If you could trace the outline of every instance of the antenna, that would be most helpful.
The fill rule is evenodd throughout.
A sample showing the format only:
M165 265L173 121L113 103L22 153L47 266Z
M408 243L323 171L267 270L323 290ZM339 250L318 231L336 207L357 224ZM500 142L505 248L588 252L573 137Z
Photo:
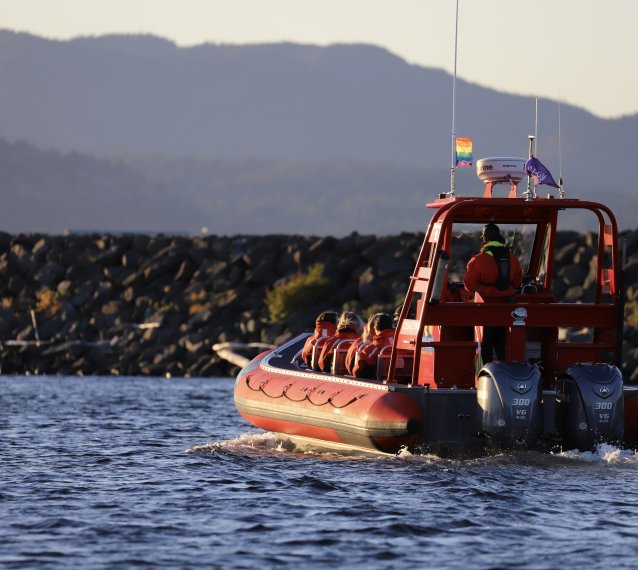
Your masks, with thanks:
M538 102L539 100L537 95L535 98L535 108L534 131L534 137L530 142L530 146L529 151L530 155L529 158L531 158L533 154L538 154ZM536 180L531 181L528 177L528 191L531 191L531 196L536 198L537 194L536 189Z
M452 92L452 118L451 141L451 165L450 172L451 176L450 185L450 190L449 195L454 197L455 191L456 145L455 118L455 108L456 88L457 66L458 29L459 0L456 0L455 34L454 61L453 87Z
M534 135L536 142L536 153L538 153L538 98L536 95L535 100L535 120Z
M565 193L564 191L562 173L562 151L561 128L561 105L558 101L558 144L559 166L559 198L564 198Z

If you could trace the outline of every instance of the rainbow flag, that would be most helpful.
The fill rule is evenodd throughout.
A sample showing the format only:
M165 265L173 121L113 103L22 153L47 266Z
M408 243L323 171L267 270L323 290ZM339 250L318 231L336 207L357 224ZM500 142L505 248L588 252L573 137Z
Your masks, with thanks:
M472 139L468 137L457 137L456 140L456 166L473 166L472 147Z

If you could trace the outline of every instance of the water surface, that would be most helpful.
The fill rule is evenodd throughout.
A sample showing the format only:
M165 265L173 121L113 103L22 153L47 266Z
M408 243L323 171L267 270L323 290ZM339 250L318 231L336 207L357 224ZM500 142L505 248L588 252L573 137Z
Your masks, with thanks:
M237 415L232 404L232 379L189 379L0 377L0 567L7 568L367 568L552 568L580 566L590 568L635 568L638 539L638 457L632 452L606 447L595 453L568 452L557 455L526 453L461 461L405 454L394 458L294 452L281 445L273 435L252 428Z

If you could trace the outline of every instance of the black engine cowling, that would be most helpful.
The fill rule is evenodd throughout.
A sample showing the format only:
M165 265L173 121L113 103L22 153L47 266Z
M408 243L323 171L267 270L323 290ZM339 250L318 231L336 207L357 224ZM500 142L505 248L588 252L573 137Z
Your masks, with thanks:
M573 364L559 375L556 393L556 425L566 447L577 448L582 451L593 449L600 442L617 443L622 440L624 433L624 407L622 374L615 366L600 363L592 364Z
M543 431L542 394L542 381L540 371L535 365L521 362L493 362L485 365L479 375L477 390L478 403L482 411L482 429L491 445L504 449L528 449L534 446Z

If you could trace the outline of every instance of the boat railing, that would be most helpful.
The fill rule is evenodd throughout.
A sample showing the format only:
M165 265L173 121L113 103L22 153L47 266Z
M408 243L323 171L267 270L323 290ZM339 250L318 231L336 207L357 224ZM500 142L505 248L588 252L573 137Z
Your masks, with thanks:
M450 303L428 306L424 321L425 325L454 326L483 325L519 326L523 329L530 326L543 327L611 327L615 325L617 307L612 304L558 303L528 303L521 297L512 302L458 303Z
M412 378L413 354L407 351L400 351L396 359L395 371L392 380L388 376L391 362L392 350L392 346L387 346L381 349L377 363L377 372L376 376L378 381L397 381L400 383L410 383Z
M334 349L331 369L331 373L337 375L343 375L347 374L346 361L347 354L349 349L354 342L354 339L344 339L339 341Z
M303 349L299 349L295 354L291 360L291 364L300 367L303 365L302 355L303 351Z
M317 346L317 342L313 347L311 355L310 369L314 371L320 371L319 364L319 360L323 346L323 343L321 346Z
M618 364L620 358L616 326L618 308L615 304L553 303L520 296L508 302L482 302L444 303L429 305L425 308L422 320L405 319L400 323L396 343L397 353L408 350L414 354L413 376L415 382L435 384L440 387L473 387L478 370L477 361L483 328L487 326L506 328L507 360L535 363L542 367L544 384L548 388L552 386L558 374L572 364L579 362L609 362ZM574 342L558 336L561 329L586 329L590 331L589 339Z

